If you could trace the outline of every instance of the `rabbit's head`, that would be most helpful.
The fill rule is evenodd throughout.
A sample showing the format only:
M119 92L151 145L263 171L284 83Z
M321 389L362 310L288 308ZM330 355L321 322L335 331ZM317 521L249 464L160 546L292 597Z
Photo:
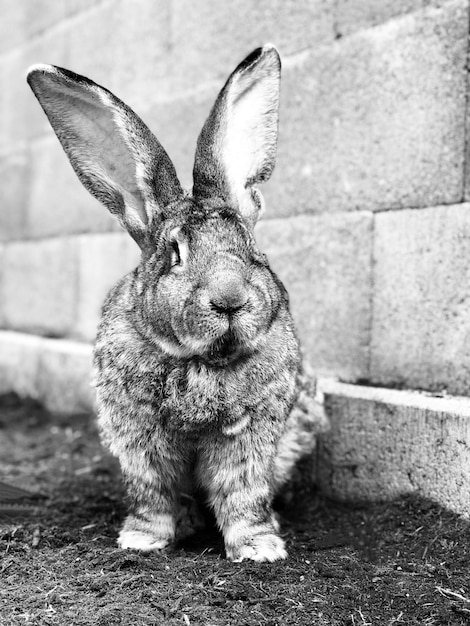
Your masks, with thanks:
M41 65L29 69L28 81L46 113L75 171L85 187L115 215L142 249L142 259L133 286L136 308L146 335L151 336L170 355L186 357L198 356L216 364L223 364L259 346L286 298L284 288L270 270L265 257L259 251L253 238L253 228L263 208L263 199L255 185L268 179L274 167L277 137L280 71L279 55L274 47L268 45L254 51L233 72L219 94L198 139L193 175L192 196L183 191L167 153L138 116L110 92L88 79L58 67Z

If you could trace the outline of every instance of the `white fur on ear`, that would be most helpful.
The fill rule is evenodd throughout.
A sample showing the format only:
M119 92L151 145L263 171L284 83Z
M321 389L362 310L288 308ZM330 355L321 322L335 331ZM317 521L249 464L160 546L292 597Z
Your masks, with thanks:
M235 189L238 185L237 195L243 194L246 187L258 182L263 182L269 178L274 168L277 141L280 68L277 64L277 51L273 48L264 46L261 58L257 60L255 68L248 67L234 74L230 88L227 93L227 105L225 134L221 143L222 157L231 187Z
M274 168L276 155L281 64L278 52L274 46L269 44L252 52L234 71L221 91L199 137L194 170L194 196L206 197L217 194L235 206L248 221L254 224L259 216L263 203L259 192L252 186L268 180Z

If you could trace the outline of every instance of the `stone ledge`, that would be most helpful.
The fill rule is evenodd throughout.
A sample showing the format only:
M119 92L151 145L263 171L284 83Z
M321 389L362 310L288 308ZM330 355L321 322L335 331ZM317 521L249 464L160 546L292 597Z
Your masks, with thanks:
M331 431L321 438L318 452L317 479L320 486L330 497L342 500L385 500L409 493L417 493L467 517L470 517L470 398L458 397L438 397L414 391L403 391L351 385L323 380L318 384L324 395L326 410L331 422Z
M0 394L13 391L22 396L27 396L38 400L53 412L71 413L94 411L94 394L90 383L92 360L92 346L88 344L58 339L50 339L18 332L0 331Z

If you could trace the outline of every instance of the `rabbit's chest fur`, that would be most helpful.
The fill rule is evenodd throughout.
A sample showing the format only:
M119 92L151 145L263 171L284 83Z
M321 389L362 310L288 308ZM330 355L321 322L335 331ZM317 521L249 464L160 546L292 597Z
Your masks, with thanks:
M275 376L259 375L257 364L246 362L229 366L223 369L209 367L196 361L191 361L175 368L166 379L161 400L157 399L160 404L160 413L165 420L167 428L189 431L207 428L219 430L228 435L237 433L248 425L251 420L261 414L269 415L271 420L282 420L286 413L295 389L295 372L287 370Z
M97 374L98 395L114 415L113 423L119 429L129 422L129 418L136 427L144 420L148 422L144 432L152 425L176 432L200 432L212 430L233 434L259 415L268 416L270 420L281 420L286 417L294 398L296 382L295 368L287 368L275 375L268 369L248 361L221 369L209 367L197 361L174 362L170 359L162 360L160 355L150 356L148 352L142 360L135 359L136 351L129 360L122 356L108 355L104 357L108 362L114 362L114 367L107 367Z
M230 435L236 434L248 426L252 420L267 420L281 424L287 417L297 394L298 348L294 334L291 342L282 341L282 350L273 337L263 350L223 367L212 367L197 359L182 359L166 356L154 345L127 329L124 333L115 317L112 326L102 325L95 348L95 381L101 425L105 431L127 437L133 432L135 439L147 438L163 430L168 433L207 434L208 430Z
M161 400L157 399L160 404L162 416L168 428L191 430L196 427L221 425L225 422L232 423L243 417L243 410L238 400L239 391L236 385L230 385L230 377L227 371L223 372L214 371L199 363L190 361L175 367L166 379Z

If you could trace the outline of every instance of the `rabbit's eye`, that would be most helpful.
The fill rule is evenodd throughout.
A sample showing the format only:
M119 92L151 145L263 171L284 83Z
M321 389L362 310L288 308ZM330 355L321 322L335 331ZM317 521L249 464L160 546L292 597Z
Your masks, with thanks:
M181 258L180 249L177 241L176 240L172 240L170 245L171 247L170 265L173 267L181 265Z

